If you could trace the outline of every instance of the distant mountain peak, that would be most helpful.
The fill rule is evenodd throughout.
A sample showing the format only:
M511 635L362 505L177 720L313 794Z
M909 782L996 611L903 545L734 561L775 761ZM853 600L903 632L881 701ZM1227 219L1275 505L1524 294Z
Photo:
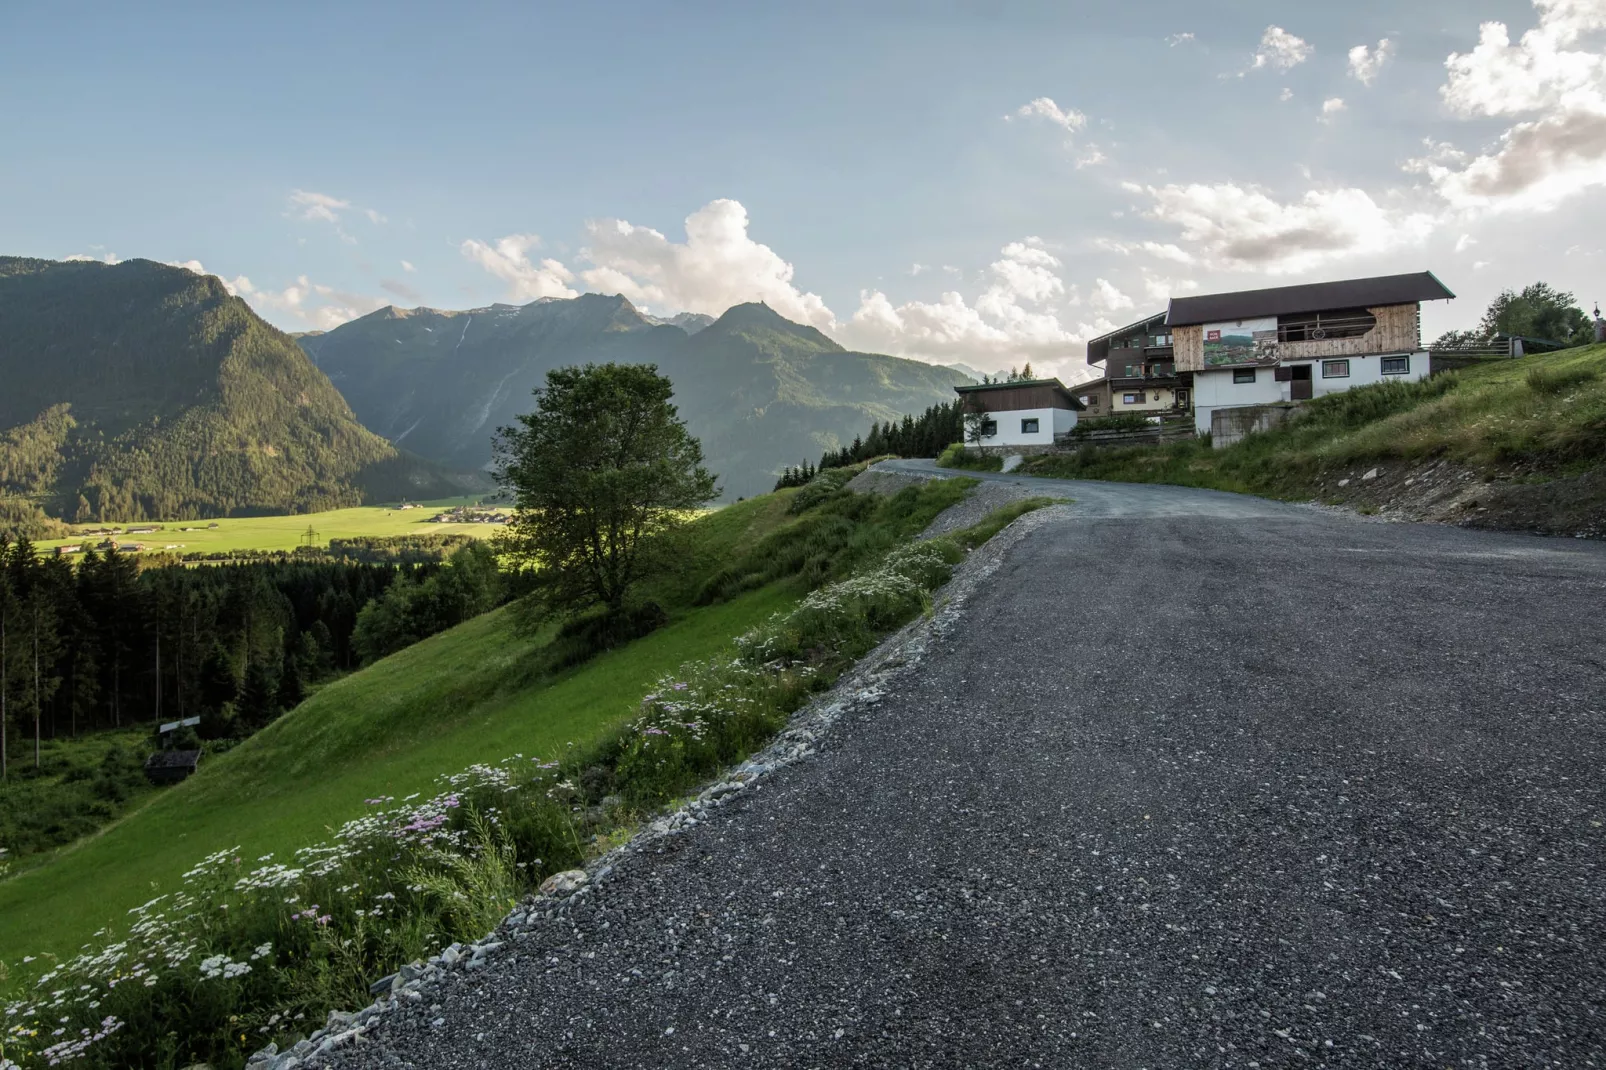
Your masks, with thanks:
M820 351L845 352L843 347L814 327L787 319L763 301L739 304L731 307L705 330L714 335L725 334L744 336L756 339L762 335L780 335Z

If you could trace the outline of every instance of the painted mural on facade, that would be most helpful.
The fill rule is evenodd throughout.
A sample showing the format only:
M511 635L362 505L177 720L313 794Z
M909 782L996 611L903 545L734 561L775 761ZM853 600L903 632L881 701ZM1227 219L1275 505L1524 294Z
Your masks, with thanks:
M1262 365L1275 363L1278 338L1277 321L1275 317L1203 324L1203 364L1207 367L1220 367L1238 365Z

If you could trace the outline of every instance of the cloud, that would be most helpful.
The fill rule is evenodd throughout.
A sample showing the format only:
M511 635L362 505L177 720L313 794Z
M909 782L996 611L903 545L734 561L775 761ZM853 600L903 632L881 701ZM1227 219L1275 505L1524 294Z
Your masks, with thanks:
M321 221L333 224L338 223L340 211L350 208L351 202L322 193L296 189L290 194L288 214L295 218L310 221Z
M1007 122L1016 117L1025 118L1041 118L1061 127L1071 134L1080 131L1087 125L1087 115L1072 108L1061 109L1053 99L1045 96L1036 98L1017 109L1013 116L1005 116Z
M579 273L588 286L602 292L617 293L656 312L692 311L716 316L738 303L762 301L786 318L824 328L834 325L834 317L818 294L804 292L793 284L794 268L771 248L749 237L749 217L743 205L733 199L715 200L685 218L686 242L674 242L658 231L614 218L587 223L587 244L579 255L594 266Z
M381 280L380 285L381 289L416 306L424 304L424 299L421 293L401 280L386 278Z
M400 265L405 272L410 273L416 272L416 267L408 260L403 259L399 261Z
M1169 35L1165 39L1166 43L1171 47L1175 47L1181 44L1195 41L1195 34L1191 32L1183 32Z
M1265 68L1282 71L1288 70L1307 60L1315 50L1308 42L1275 25L1270 25L1264 32L1249 69L1253 70Z
M114 265L121 262L120 258L110 251L96 254L89 254L79 253L66 256L62 260L70 262L97 262L109 265Z
M1468 234L1463 233L1459 237L1454 247L1455 253L1461 253L1472 246L1478 244L1477 239Z
M460 244L460 253L508 284L508 297L513 301L526 302L546 297L569 298L577 296L577 292L568 286L576 276L557 259L545 258L538 263L531 260L529 252L540 245L539 236L532 234L514 234L499 238L493 245L469 238Z
M1169 277L1157 276L1144 270L1143 277L1144 293L1145 299L1154 304L1164 304L1173 296L1199 289L1199 282L1191 279L1174 279Z
M1483 22L1477 46L1470 53L1452 53L1446 60L1447 77L1440 94L1452 113L1464 119L1522 117L1503 131L1491 149L1476 156L1431 144L1428 155L1408 161L1405 170L1425 175L1452 208L1464 211L1549 210L1581 192L1606 185L1606 56L1598 42L1586 46L1581 39L1606 29L1606 6L1594 0L1534 0L1539 22L1514 43L1504 22Z
M372 208L368 208L363 210L368 219L375 224L382 224L388 222L387 217Z
M228 293L243 299L260 313L271 312L291 317L305 325L326 330L383 307L387 302L380 298L352 293L310 281L306 275L301 275L290 285L278 290L264 289L254 285L247 276L239 275L232 279L217 276ZM193 259L166 263L203 275L211 275L200 261Z
M1094 309L1109 313L1130 309L1134 307L1135 301L1107 280L1102 278L1097 278L1089 302Z
M1061 321L1065 307L1076 302L1058 273L1062 262L1045 248L1040 239L1030 237L1004 246L998 259L989 266L989 283L972 302L956 291L944 292L936 302L913 301L896 305L878 289L861 291L859 308L840 331L844 340L858 347L933 360L959 360L993 367L1013 360L1056 361L1078 355L1075 346L1087 337Z
M1332 122L1333 118L1346 109L1345 101L1341 98L1332 97L1322 101L1320 121L1326 123Z
M1393 53L1394 43L1388 38L1382 38L1374 49L1363 44L1355 46L1348 51L1349 75L1369 87Z
M1077 158L1074 167L1079 170L1107 162L1108 158L1097 146L1090 144Z
M1286 102L1293 98L1294 94L1291 88L1288 87L1284 87L1279 94L1279 101Z
M1411 214L1382 207L1367 192L1354 188L1311 190L1295 201L1280 202L1258 187L1229 183L1172 185L1144 188L1152 202L1147 217L1179 227L1182 245L1197 262L1212 270L1256 270L1271 274L1300 272L1325 262L1353 254L1382 252L1423 238L1434 228L1434 217L1421 213Z

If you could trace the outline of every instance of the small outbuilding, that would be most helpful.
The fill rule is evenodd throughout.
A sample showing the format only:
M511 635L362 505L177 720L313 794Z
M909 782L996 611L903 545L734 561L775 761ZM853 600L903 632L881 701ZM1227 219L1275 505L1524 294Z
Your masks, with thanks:
M1070 433L1076 425L1078 414L1087 407L1057 378L955 386L966 422L966 442L985 450L1002 448L1047 447ZM981 434L978 443L969 429L975 425Z
M151 755L145 762L144 770L148 779L155 784L177 783L195 772L203 752L197 748L193 750L161 750Z

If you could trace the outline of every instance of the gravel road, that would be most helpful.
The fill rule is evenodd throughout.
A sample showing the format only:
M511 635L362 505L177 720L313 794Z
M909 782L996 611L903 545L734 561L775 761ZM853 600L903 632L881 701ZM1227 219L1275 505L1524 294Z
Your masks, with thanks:
M1606 622L1606 546L1429 526L1364 524L1305 508L1203 491L1054 481L1042 491L1076 499L1040 519L881 699L846 711L814 755L761 780L695 825L621 861L609 877L474 972L457 971L333 1056L340 1067L1578 1067L1606 1065Z

